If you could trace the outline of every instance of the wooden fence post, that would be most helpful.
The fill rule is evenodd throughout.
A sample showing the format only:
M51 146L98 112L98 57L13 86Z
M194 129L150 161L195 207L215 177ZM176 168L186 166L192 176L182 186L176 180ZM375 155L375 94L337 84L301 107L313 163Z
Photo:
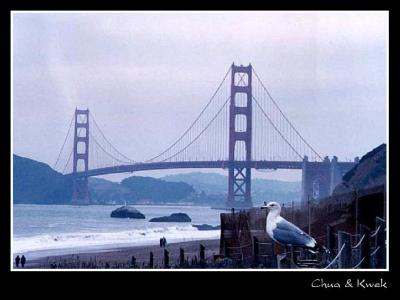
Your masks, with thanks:
M277 255L276 260L276 267L277 269L281 269L282 267L281 263L282 259L282 255Z
M370 268L371 262L371 255L370 257L371 252L370 239L371 241L370 232L370 231L368 227L362 224L360 224L360 235L361 239L364 235L364 238L361 243L360 248L360 259L364 259L359 268L366 269Z
M333 227L331 225L327 225L326 228L326 248L332 253L335 247L335 239Z
M294 218L294 200L292 200L291 203L291 219L292 223L295 223Z
M310 201L310 197L308 197L308 202L307 200L308 208L308 234L311 235L311 210Z
M205 260L205 248L201 243L200 246L200 260Z
M169 253L165 248L164 251L164 268L169 268Z
M338 234L338 251L344 246L344 247L338 260L340 270L341 269L348 269L352 267L351 264L352 253L351 236L349 233L343 231L339 231Z
M150 257L149 268L151 268L152 269L154 265L154 263L153 252L150 252Z
M375 250L378 246L379 248L375 255L376 268L385 268L386 266L386 222L382 218L376 217L376 231L379 227L379 230L376 235L375 238Z
M277 258L278 260L278 258L275 252L275 241L273 240L271 240L271 267L274 268L279 268Z
M184 266L185 262L184 255L184 249L180 248L180 250L179 263L180 267Z
M254 260L257 265L259 264L259 244L258 239L255 235L253 238L253 254Z
M291 269L294 268L296 268L296 257L294 249L294 247L292 246L289 247L290 251L290 256L289 265Z
M136 260L135 256L132 256L131 259L131 265L134 269L136 266Z
M200 256L199 254L200 260L200 265L203 266L205 265L205 249L204 245L200 244Z

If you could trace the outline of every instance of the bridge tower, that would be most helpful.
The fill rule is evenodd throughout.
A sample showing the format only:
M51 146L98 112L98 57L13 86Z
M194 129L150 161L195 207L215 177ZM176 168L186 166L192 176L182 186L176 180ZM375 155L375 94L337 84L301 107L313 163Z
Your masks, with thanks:
M227 207L244 208L248 208L252 207L251 194L251 164L252 112L252 68L251 63L247 66L232 64L231 71L231 92L229 114L229 161L228 192ZM245 156L239 154L239 146L244 143Z
M76 108L75 113L74 139L73 154L73 173L80 171L87 172L89 167L89 109L81 110ZM73 187L72 204L81 205L89 204L88 177L77 177L73 179ZM81 166L84 166L82 171Z

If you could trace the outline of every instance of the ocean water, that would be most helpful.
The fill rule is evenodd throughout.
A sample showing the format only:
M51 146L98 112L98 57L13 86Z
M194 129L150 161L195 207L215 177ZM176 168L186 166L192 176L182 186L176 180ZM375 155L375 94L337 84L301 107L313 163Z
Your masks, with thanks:
M111 218L109 213L121 205L111 206L103 206L99 205L89 206L49 205L27 205L19 204L13 206L13 242L12 251L14 255L21 254L29 254L30 258L51 255L73 253L88 251L97 251L128 246L159 244L159 239L164 236L168 242L174 242L220 238L220 230L200 231L191 224L202 224L219 225L221 211L206 207L188 206L149 206L141 205L133 206L145 215L147 219L127 219ZM178 212L187 213L193 221L191 223L149 222L151 218L169 215Z

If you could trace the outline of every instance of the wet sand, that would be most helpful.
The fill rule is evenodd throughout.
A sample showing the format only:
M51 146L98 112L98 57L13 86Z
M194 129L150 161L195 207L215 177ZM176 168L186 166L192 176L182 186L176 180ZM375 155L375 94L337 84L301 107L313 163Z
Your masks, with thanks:
M50 269L52 264L57 266L57 268L75 269L78 268L107 268L106 263L111 268L130 268L133 255L136 259L136 266L139 268L147 268L150 260L150 252L153 252L154 268L163 268L164 249L157 245L150 245L148 246L141 246L129 247L112 250L107 250L103 252L80 253L54 256L50 256L29 261L29 257L27 257L27 263L25 268ZM212 260L214 255L219 254L220 239L202 240L167 244L165 248L169 253L170 265L178 264L179 260L180 248L183 248L185 257L189 262L193 259L199 260L200 244L204 245L206 259Z

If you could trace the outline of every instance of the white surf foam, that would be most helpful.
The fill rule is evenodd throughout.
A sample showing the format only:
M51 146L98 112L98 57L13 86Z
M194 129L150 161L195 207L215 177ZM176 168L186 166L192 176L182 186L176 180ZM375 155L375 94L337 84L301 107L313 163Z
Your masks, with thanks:
M69 251L76 249L80 249L80 253L86 249L95 248L99 249L104 248L117 248L124 246L157 245L161 237L165 236L167 243L206 239L212 239L219 238L220 234L220 230L200 231L190 225L176 226L142 229L138 229L126 231L110 232L84 232L57 234L49 234L26 237L14 237L13 242L13 253L20 253L53 250L60 250L65 249ZM54 251L60 253L63 251Z

